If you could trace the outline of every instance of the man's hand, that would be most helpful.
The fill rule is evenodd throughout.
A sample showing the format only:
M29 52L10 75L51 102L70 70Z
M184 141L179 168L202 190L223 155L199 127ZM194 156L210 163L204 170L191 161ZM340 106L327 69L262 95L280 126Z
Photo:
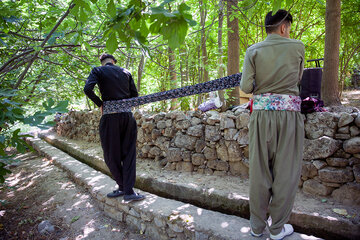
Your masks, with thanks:
M101 105L100 109L101 111L102 116L103 114L103 105Z

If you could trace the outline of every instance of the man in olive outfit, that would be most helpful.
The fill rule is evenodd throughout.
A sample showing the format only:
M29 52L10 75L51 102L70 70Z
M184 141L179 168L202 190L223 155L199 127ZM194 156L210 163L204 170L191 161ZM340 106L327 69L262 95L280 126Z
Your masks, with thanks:
M128 98L137 97L138 93L131 75L128 70L114 65L118 62L111 54L102 54L100 57L101 66L93 68L88 78L84 88L85 94L101 109L102 115L99 126L101 143L104 154L104 159L119 188L107 195L108 198L123 196L125 201L143 200L146 196L136 194L133 189L136 177L136 151L137 125L130 108L128 109L118 109L111 113L103 114L103 101L119 100ZM93 89L97 83L101 94L102 100L94 93Z
M301 41L290 39L289 35L292 21L292 17L290 13L284 10L279 10L276 14L268 13L265 19L265 25L267 36L265 40L249 47L246 52L243 71L240 86L245 93L253 93L253 111L251 115L249 126L249 147L250 213L251 235L260 238L267 225L267 214L269 213L272 221L269 227L271 239L281 239L293 233L293 227L288 222L292 209L300 177L303 154L304 128L304 120L300 111L301 99L299 95L299 83L302 77L304 60L304 45Z

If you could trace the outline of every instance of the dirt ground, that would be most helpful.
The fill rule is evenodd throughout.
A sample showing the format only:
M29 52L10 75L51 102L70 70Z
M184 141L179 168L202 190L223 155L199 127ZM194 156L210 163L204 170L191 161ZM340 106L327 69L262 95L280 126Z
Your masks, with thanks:
M341 99L341 103L345 106L352 106L358 108L360 111L360 90L347 90L342 93Z
M74 184L67 176L65 172L52 164L52 162L33 153L18 154L16 158L20 161L19 165L11 169L12 174L7 176L5 184L0 185L0 240L27 239L41 240L48 239L66 240L95 239L119 239L123 240L130 239L139 240L150 239L134 231L126 228L125 224L116 221L104 215L95 202L87 192ZM41 235L37 229L39 224L44 220L49 220L56 230L52 234Z

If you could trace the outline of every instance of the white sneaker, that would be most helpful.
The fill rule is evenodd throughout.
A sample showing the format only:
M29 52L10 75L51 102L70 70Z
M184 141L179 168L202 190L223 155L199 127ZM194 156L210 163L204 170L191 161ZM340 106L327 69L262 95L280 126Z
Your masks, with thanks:
M280 240L286 237L287 236L291 235L294 231L294 230L291 224L284 224L282 231L279 234L275 235L270 234L270 238L273 240Z
M258 234L254 233L252 229L251 228L250 234L254 237L260 237L264 234L262 233Z

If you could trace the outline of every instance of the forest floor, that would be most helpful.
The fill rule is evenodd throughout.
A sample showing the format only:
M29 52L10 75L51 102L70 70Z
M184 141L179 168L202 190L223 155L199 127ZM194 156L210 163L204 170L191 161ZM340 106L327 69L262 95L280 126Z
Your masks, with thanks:
M343 92L341 98L341 103L346 106L350 106L358 108L360 111L360 90L347 90Z
M15 239L28 240L46 240L50 239L65 240L96 239L144 240L149 238L130 229L123 223L114 220L104 215L103 211L99 209L96 203L86 191L72 182L64 171L60 169L47 159L40 157L35 153L17 154L19 162L16 166L11 168L12 173L6 177L6 182L0 186L0 240L11 240ZM44 220L49 220L56 230L52 233L43 235L38 232L38 225Z

